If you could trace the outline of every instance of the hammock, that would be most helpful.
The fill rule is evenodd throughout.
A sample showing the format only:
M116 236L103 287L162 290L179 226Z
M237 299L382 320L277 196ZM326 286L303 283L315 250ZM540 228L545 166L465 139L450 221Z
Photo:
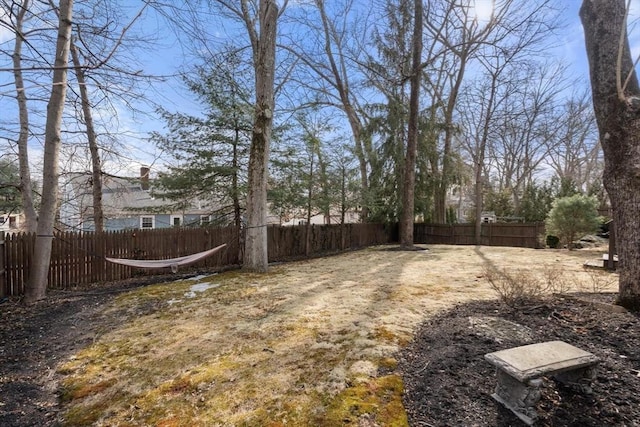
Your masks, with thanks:
M160 260L145 260L125 259L104 257L108 261L114 263L132 267L151 269L170 268L173 273L178 272L178 267L192 264L210 256L226 246L226 244L221 245L208 250L190 255L175 258Z

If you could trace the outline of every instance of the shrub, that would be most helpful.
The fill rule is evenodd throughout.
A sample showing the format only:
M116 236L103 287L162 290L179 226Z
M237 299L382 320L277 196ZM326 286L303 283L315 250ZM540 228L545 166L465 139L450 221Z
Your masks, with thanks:
M546 294L558 294L563 295L570 291L573 287L574 280L565 273L562 269L555 267L546 267L543 272L541 277L537 276L530 271L520 270L510 270L504 269L500 270L490 267L486 267L484 271L484 275L493 290L497 293L500 300L508 306L514 308L524 305L529 301L539 299Z
M574 286L575 282L574 278L566 274L565 270L557 267L546 266L543 272L543 280L546 285L545 290L551 293L563 295L570 291Z
M560 238L554 235L547 235L546 238L546 246L548 246L550 248L554 248L554 249L559 247L560 239Z
M567 244L568 249L572 249L573 242L580 234L593 233L598 229L600 222L597 210L597 200L593 197L586 196L577 194L569 197L563 197L555 200L546 220L546 228L548 232L559 237L564 242Z
M493 290L496 291L501 301L510 307L514 308L524 304L530 300L539 298L546 292L547 288L544 283L539 280L529 272L521 270L509 271L505 269L499 270L487 267L484 272L484 275Z

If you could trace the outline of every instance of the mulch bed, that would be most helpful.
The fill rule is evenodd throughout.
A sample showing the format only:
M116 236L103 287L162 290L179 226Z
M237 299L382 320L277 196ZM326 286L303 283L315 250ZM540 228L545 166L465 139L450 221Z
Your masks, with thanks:
M560 385L548 378L544 379L542 397L537 407L540 417L535 426L573 426L577 427L628 426L640 426L640 319L637 314L619 313L604 309L603 300L611 300L612 296L602 295L598 304L574 298L560 297L532 302L516 310L507 308L498 302L475 302L459 306L423 324L413 342L402 352L400 366L405 382L405 402L411 426L517 426L524 425L518 418L491 398L496 384L494 368L482 358L486 353L537 342L561 340L594 354L601 359L597 378L593 384L593 395L582 395Z

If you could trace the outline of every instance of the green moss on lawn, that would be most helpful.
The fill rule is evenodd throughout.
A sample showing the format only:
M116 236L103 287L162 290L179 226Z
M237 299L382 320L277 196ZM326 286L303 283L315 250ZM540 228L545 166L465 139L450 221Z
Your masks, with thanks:
M402 403L403 383L401 377L397 375L387 375L364 382L346 389L333 398L329 404L326 414L321 420L317 420L319 426L325 427L340 426L358 426L361 417L367 416L378 425L389 427L408 427L407 416Z

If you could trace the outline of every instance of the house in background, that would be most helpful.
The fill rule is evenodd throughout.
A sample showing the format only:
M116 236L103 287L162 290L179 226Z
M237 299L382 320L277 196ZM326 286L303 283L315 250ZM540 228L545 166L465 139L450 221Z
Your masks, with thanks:
M151 196L150 167L140 167L140 176L134 178L106 176L103 181L102 199L105 231L136 229L145 229L166 228L180 226L188 226L207 225L211 220L211 208L204 203L196 201L187 209L181 210L175 210L170 202ZM71 230L84 231L95 231L93 212L92 179L90 175L84 174L76 174L69 179L64 187L60 217L62 225Z
M111 231L137 229L155 229L182 226L204 226L221 218L212 218L211 213L220 210L210 202L193 200L186 209L176 210L173 202L153 197L150 168L141 166L139 177L118 177L105 175L102 184L102 200L105 231ZM93 212L92 178L90 174L77 173L72 175L63 186L60 213L60 228L72 231L95 231ZM284 219L272 212L267 212L267 225L302 225L306 223L306 215L301 212ZM311 224L340 224L340 216L339 212L332 212L329 222L324 215L314 215L311 220ZM356 210L346 212L345 223L360 223L360 212Z
M21 213L12 212L8 213L0 213L0 232L10 232L12 233L22 231L21 226L23 222L23 216Z
M464 223L468 222L470 218L473 218L475 211L475 202L473 199L473 188L468 185L462 185L458 184L450 187L446 194L446 201L445 201L447 208L452 210L455 213L456 223Z
M316 214L310 217L310 223L314 225L341 224L341 214L338 212L331 212L330 218L323 214ZM279 225L287 226L304 225L307 223L307 216L301 212L296 215L293 215L288 218L284 218L281 222L278 222ZM361 222L360 215L361 215L360 211L353 209L345 212L345 224Z
M484 223L495 223L497 222L497 218L495 212L491 211L483 211L481 214L481 222Z

